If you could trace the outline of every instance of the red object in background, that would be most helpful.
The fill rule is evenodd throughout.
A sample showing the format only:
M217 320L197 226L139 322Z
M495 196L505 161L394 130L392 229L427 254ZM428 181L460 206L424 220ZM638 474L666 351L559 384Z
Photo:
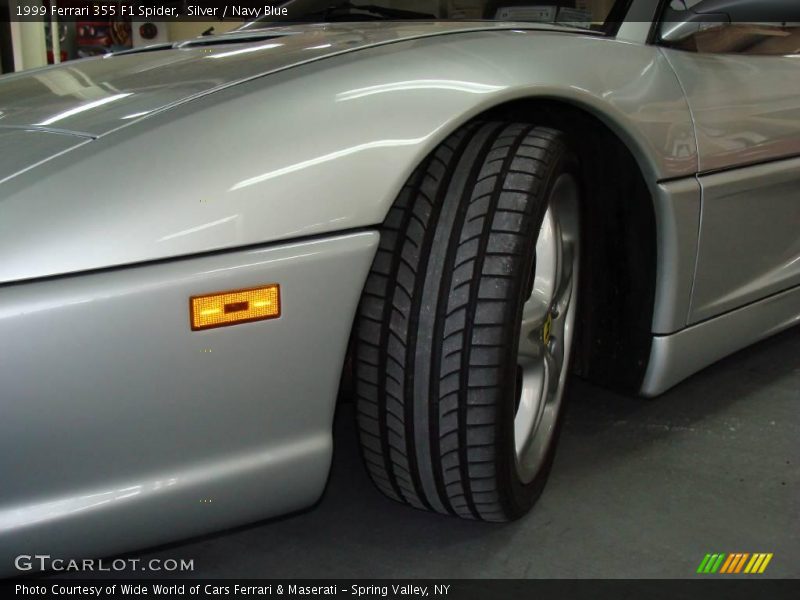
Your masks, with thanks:
M107 21L76 21L77 37L77 43L79 47L110 47L112 44L111 29L111 24Z

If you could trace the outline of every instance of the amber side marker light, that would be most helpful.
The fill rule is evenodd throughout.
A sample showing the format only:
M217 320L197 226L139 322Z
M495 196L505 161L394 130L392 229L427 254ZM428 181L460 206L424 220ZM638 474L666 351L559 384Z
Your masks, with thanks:
M276 284L271 284L261 287L220 292L190 297L190 305L191 327L193 331L276 318L281 316L280 293L280 286Z

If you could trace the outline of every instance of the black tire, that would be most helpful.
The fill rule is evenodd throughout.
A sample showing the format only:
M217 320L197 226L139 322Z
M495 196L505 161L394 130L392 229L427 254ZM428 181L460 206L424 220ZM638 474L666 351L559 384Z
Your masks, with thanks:
M517 388L516 363L522 307L531 290L536 242L551 187L559 174L575 167L561 133L548 128L516 123L469 123L448 138L410 177L382 226L380 246L367 281L357 317L354 366L358 424L363 457L372 480L385 495L419 508L485 521L509 521L526 514L541 493L553 459L556 434L540 470L527 485L517 475L513 426Z

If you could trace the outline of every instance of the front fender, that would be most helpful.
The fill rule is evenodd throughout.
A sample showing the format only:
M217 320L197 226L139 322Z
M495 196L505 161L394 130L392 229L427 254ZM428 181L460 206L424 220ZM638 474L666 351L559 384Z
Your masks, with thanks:
M557 99L583 107L605 121L629 145L649 181L693 174L698 166L689 108L673 73L657 48L585 35L508 30L460 33L400 42L333 57L243 83L153 115L54 158L4 183L0 211L0 283L242 247L380 224L406 178L426 155L457 127L494 106L517 99L534 97Z

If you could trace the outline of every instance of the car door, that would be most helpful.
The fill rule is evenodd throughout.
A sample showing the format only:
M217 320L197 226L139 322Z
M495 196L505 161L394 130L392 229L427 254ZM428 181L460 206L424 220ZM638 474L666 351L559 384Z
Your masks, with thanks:
M660 44L685 91L696 128L703 199L699 249L689 323L696 323L800 285L800 17L787 13L798 12L800 3L783 3L770 0L674 0L667 6L659 28ZM781 15L771 10L777 7L789 11Z

